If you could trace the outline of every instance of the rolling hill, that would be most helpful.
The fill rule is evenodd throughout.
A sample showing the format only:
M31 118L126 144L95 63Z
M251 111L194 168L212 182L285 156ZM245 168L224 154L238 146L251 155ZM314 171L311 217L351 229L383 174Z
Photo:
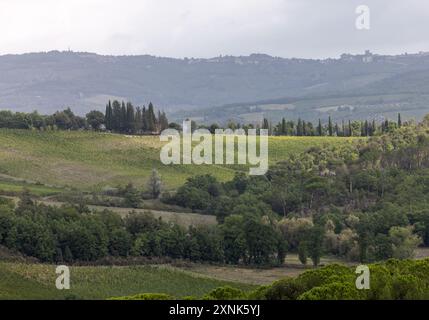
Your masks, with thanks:
M226 181L233 177L236 170L248 170L244 167L236 165L227 166L215 165L163 165L160 161L160 149L163 144L157 136L130 136L90 132L70 131L42 131L0 129L0 173L10 176L44 184L51 187L62 187L67 186L87 190L99 189L108 186L124 185L131 181L137 186L145 186L153 168L157 168L161 175L164 186L168 189L173 189L183 184L188 177L199 174L211 174L215 176L221 181ZM302 152L312 146L322 145L326 143L348 143L350 138L326 137L269 137L269 162L273 164L283 159L290 153ZM39 190L39 192L52 192L56 190Z
M294 104L295 111L271 113L266 110L262 112L275 119L279 113L292 118L303 117L311 120L317 113L318 108L331 107L325 100L331 97L342 97L346 106L359 106L356 96L380 96L386 100L396 94L409 94L387 103L373 104L363 101L368 110L380 114L405 109L409 110L409 116L420 117L422 105L427 108L429 89L426 81L429 77L429 55L424 53L393 56L374 55L368 52L363 55L344 55L338 59L315 60L305 59L287 59L261 54L240 57L224 56L208 59L178 59L148 56L101 56L94 53L54 52L0 56L0 108L22 111L37 110L42 113L50 113L69 106L79 114L84 114L92 109L103 109L107 100L113 98L129 100L138 105L147 104L150 100L158 107L167 111L171 119L178 120L191 116L204 122L217 121L235 117L236 111L231 104L257 106L271 104ZM341 114L342 117L365 114L363 110L360 114ZM258 113L251 110L243 113ZM405 100L408 104L399 104Z

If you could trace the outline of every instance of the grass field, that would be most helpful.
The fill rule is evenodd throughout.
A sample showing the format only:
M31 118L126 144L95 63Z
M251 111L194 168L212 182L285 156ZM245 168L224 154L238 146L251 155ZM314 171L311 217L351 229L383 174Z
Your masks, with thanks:
M157 136L147 136L141 137L99 133L70 131L44 132L25 130L0 129L0 173L58 187L70 186L88 190L109 186L123 185L131 181L138 186L144 186L153 168L157 168L162 176L163 182L167 189L173 189L182 184L189 176L209 173L224 181L232 178L236 169L241 169L237 166L201 165L184 165L166 166L159 161L160 149L163 144ZM285 158L288 154L305 151L308 147L320 145L327 143L348 143L349 138L321 137L269 137L269 162L272 164Z
M17 194L22 192L25 188L33 195L42 197L54 195L59 193L63 191L62 189L43 185L31 184L23 182L15 181L4 180L0 180L0 194L11 194L15 193Z
M176 212L146 209L124 208L89 205L88 208L92 210L102 211L105 210L113 211L123 217L127 216L131 212L140 213L149 212L156 218L160 218L164 221L176 223L182 226L187 227L191 225L195 226L202 225L216 225L217 223L216 216L212 215L194 213L186 212ZM54 206L61 206L65 203L55 201L47 200L38 200L39 203L43 203L47 205Z
M178 298L190 296L200 297L209 291L219 286L228 285L248 291L254 287L250 285L218 280L166 266L91 267L70 267L71 290L56 290L55 283L56 275L55 266L51 265L0 262L0 299L65 299L69 298L88 299L105 299L110 297L132 295L142 293L165 293Z

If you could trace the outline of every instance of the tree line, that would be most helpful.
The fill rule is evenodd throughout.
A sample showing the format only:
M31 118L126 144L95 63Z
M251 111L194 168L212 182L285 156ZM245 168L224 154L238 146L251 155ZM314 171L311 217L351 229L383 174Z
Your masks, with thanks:
M366 137L384 134L392 131L405 125L402 121L400 112L397 121L393 121L386 119L378 123L375 119L371 121L359 121L353 120L343 121L339 124L338 122L333 122L331 117L329 116L327 123L323 124L320 118L317 125L310 122L300 119L296 121L291 120L287 121L284 117L277 125L273 126L267 119L264 119L262 127L264 129L268 129L272 135L287 136L331 136L346 137L359 136Z
M133 257L186 259L190 261L216 263L232 262L243 256L241 250L246 249L246 263L260 264L281 261L285 258L286 250L277 230L270 225L254 217L235 222L228 226L191 226L187 228L155 218L150 212L139 214L131 212L126 218L107 210L102 212L90 211L86 207L74 206L53 207L35 203L27 192L23 192L16 208L12 200L0 197L0 245L46 262L67 263L95 261L107 257ZM237 244L229 237L240 230L241 242Z
M402 127L411 124L402 120L400 112L396 121L386 119L382 121L377 121L374 119L371 121L367 120L363 121L353 120L342 121L342 123L334 122L330 116L325 124L320 118L317 124L299 118L298 120L288 120L282 117L281 121L275 124L265 118L258 124L244 124L230 121L223 127L216 123L209 125L199 125L194 121L191 122L192 131L199 128L208 129L213 135L216 129L243 129L246 133L248 129L256 129L259 134L259 129L266 129L269 135L278 136L327 136L350 137L367 137L381 135L395 130Z
M165 113L160 111L156 113L153 104L149 103L148 107L136 108L130 103L115 101L107 103L105 114L97 110L93 110L89 112L83 117L77 115L69 108L62 111L58 111L51 115L42 115L35 111L30 113L5 111L0 111L0 128L23 129L52 130L84 130L109 131L118 133L137 134L157 134L169 126L168 120Z

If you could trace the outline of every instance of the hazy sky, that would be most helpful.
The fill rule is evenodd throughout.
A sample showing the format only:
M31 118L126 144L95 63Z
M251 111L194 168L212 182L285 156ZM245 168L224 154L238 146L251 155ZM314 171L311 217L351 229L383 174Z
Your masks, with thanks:
M277 56L290 57L335 57L344 52L356 53L367 49L380 53L393 53L429 51L429 1L425 0L225 0L0 0L0 54L56 50L88 51L104 54L149 54L176 57L209 57L221 55L247 55L251 53L265 53ZM359 30L355 29L356 7L363 4L371 8L371 30Z

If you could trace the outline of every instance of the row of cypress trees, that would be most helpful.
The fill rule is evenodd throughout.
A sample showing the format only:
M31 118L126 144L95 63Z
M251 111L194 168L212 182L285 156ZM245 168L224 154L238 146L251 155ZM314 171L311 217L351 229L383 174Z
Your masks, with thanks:
M375 120L371 121L366 120L364 121L353 121L349 120L346 124L343 120L341 124L335 123L334 124L330 116L327 124L323 125L320 118L317 125L313 125L313 123L298 119L298 121L288 121L284 118L272 129L267 119L264 119L262 128L271 130L271 134L279 135L302 136L373 136L382 133L386 133L396 128L400 128L403 124L399 113L397 122L385 120L378 124Z
M155 114L153 103L149 103L148 107L143 106L142 108L138 107L135 108L130 102L126 103L115 100L112 102L110 100L106 106L105 117L105 121L106 129L114 132L138 134L147 133L158 133L167 128L168 128L168 120L164 112L158 111L158 115Z

